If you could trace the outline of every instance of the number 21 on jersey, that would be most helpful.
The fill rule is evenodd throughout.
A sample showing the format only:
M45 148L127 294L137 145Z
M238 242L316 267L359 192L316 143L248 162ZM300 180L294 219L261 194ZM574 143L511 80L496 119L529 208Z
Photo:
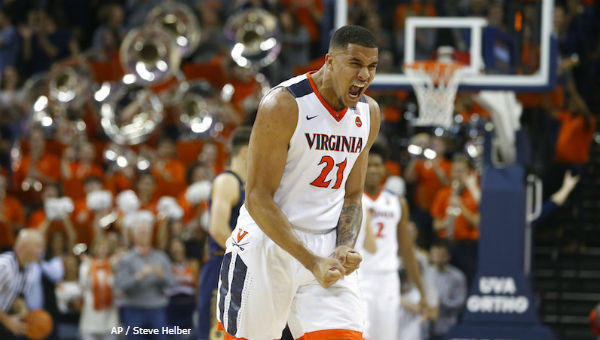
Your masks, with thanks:
M337 167L336 180L331 189L339 189L342 183L345 169L347 163L347 159L339 163L335 164L334 159L330 156L323 156L320 161L319 165L325 164L325 166L322 170L320 174L311 184L311 185L323 188L326 188L330 186L332 179L327 180L329 173L333 170L334 166Z

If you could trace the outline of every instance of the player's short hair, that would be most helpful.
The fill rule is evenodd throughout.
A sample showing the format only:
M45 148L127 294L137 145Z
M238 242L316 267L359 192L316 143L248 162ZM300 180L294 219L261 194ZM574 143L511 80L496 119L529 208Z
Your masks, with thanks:
M380 143L374 143L371 147L369 154L372 155L376 155L380 156L384 163L385 162L389 159L389 151L387 147L384 144Z
M249 144L252 128L249 126L240 126L233 132L230 143L231 152L231 156L236 156L243 146L247 146Z
M348 25L342 27L335 31L333 35L330 40L330 49L346 49L349 44L356 44L364 47L373 48L377 48L377 41L374 35L370 31L363 27L355 25Z

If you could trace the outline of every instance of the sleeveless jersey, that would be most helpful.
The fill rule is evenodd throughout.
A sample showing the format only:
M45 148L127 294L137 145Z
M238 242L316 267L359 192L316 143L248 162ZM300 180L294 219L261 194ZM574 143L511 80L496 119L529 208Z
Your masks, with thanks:
M368 102L365 96L361 97L356 107L337 111L333 110L320 95L308 72L281 83L276 87L285 87L295 98L298 108L298 116L296 128L290 140L285 167L279 186L274 195L274 200L288 219L294 228L308 232L321 233L329 231L336 227L343 205L346 181L360 153L367 145L370 128L370 115ZM254 223L244 205L240 212L239 224ZM279 114L288 114L286 111Z
M237 201L235 206L231 208L231 212L229 224L232 231L235 227L237 222L241 207L245 199L245 189L244 184L240 177L237 174L230 170L225 170L220 174L227 173L231 174L238 180L240 187L239 200ZM222 256L224 251L224 250L209 234L208 239L208 250L210 255L219 254L218 256ZM212 204L212 200L209 200L209 209Z
M397 271L399 268L398 247L398 225L402 213L399 200L397 196L386 190L382 190L378 196L374 198L369 197L367 194L363 194L362 200L363 214L363 223L357 240L356 247L364 257L359 270L368 272ZM372 254L364 250L364 240L366 228L366 215L368 209L372 209L371 220L372 231L376 236L376 252Z

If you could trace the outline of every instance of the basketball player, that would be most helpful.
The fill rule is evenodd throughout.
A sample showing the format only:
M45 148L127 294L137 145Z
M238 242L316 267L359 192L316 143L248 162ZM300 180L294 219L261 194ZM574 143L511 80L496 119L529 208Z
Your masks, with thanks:
M239 127L234 132L231 138L231 145L229 165L227 169L216 177L213 182L210 203L210 215L208 244L209 258L202 268L201 279L199 287L198 313L199 317L198 334L199 339L208 340L206 339L216 340L224 338L224 333L218 330L215 311L219 272L225 251L226 241L235 227L239 213L239 209L243 205L245 193L244 186L247 174L247 161L248 145L251 131L251 127Z
M378 50L374 36L363 27L345 25L333 34L324 64L319 70L295 77L278 85L265 96L260 104L249 145L247 196L235 229L229 239L220 275L217 316L229 339L269 340L279 338L287 322L294 338L327 340L332 339L362 339L364 319L356 272L362 257L354 248L362 217L361 200L366 170L368 152L379 131L380 111L376 102L363 94L374 78L378 57Z
M408 205L404 197L399 197L384 189L382 184L386 174L385 162L386 158L385 149L380 144L374 144L369 154L364 193L362 199L363 213L366 217L357 240L357 248L363 256L363 261L359 270L359 282L366 305L367 325L364 339L373 340L397 339L399 332L398 325L400 306L399 256L401 257L411 281L415 282L421 296L425 296L418 264L414 252L412 236L408 228L409 214ZM421 311L426 312L427 303L421 298Z

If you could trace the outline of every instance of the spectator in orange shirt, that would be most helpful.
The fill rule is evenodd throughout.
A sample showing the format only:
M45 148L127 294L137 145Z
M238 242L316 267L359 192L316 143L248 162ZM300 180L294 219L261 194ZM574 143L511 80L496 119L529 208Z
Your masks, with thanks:
M158 141L157 150L157 157L152 166L151 171L156 181L156 186L157 196L170 196L177 197L185 188L185 167L183 163L176 158L176 150L174 141L167 137L163 137Z
M178 197L178 203L183 208L184 212L183 222L185 223L185 228L192 226L195 228L198 223L203 211L208 207L208 204L192 204L186 198L186 193L184 190ZM211 166L205 162L199 160L198 162L191 164L186 171L186 178L188 186L198 182L205 181L211 182L214 177L214 172ZM198 207L202 205L202 208Z
M188 200L188 191L190 186L196 183L204 182L210 184L214 176L214 172L211 166L207 163L199 161L189 166L187 170L186 177L188 185L188 189L180 194L178 198L178 204L182 207L184 214L182 221L183 228L180 232L180 236L185 242L188 256L198 260L202 260L204 256L204 245L206 240L208 227L208 218L204 216L208 209L208 198L210 194L206 195L206 199L197 202ZM199 197L193 197L195 200Z
M430 214L430 209L435 196L438 190L449 184L449 180L451 164L445 157L446 149L445 140L441 137L435 136L431 137L424 133L415 136L411 144L417 147L419 151L417 155L411 159L404 172L404 177L407 182L415 184L413 211L411 213L412 217L419 229L419 234L421 238L420 243L425 249L429 248L435 236L433 231L432 218Z
M135 170L133 165L129 164L123 168L119 168L106 178L107 185L110 191L115 195L125 190L134 190L133 184L136 180Z
M89 176L96 176L102 178L104 174L101 168L95 162L96 153L95 146L91 143L86 141L81 144L76 153L76 149L72 147L67 147L63 153L61 161L61 169L64 194L76 201L84 197L84 179Z
M60 161L57 156L45 151L46 141L44 136L44 132L41 126L36 125L31 128L29 139L29 153L23 157L17 165L14 175L14 180L18 187L27 193L31 193L32 191L39 192L43 184L59 182L60 176ZM30 196L25 195L28 203L33 205L41 203L39 194L34 194Z
M113 195L116 195L125 190L133 190L137 179L136 180L137 175L135 166L136 166L135 162L130 161L132 151L126 147L119 146L115 143L111 143L107 145L106 150L119 150L115 158L116 160L118 156L123 156L128 160L126 164L120 164L114 161L110 161L106 160L107 166L107 173L105 178L105 182L108 190L112 191ZM108 152L105 152L105 158L106 156Z
M5 171L1 171L0 174L0 253L10 250L14 244L15 236L25 223L25 217L22 205L18 200L11 196L7 195L7 179Z
M436 195L431 208L431 214L434 218L433 225L438 237L448 239L451 243L452 258L456 266L464 272L470 283L476 271L477 257L477 244L479 237L479 229L480 217L478 208L481 194L477 181L477 177L472 171L468 158L463 155L459 155L454 158L452 165L451 185L440 189Z
M86 197L89 193L94 191L103 190L103 183L101 178L96 176L88 176L83 181L83 188L84 194L82 198L74 201L74 209L71 218L77 237L77 243L84 243L90 248L95 237L95 235L98 229L96 224L99 218L96 212L90 210L87 206Z

